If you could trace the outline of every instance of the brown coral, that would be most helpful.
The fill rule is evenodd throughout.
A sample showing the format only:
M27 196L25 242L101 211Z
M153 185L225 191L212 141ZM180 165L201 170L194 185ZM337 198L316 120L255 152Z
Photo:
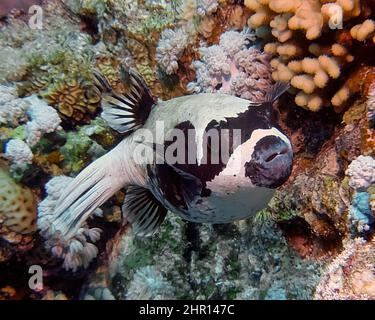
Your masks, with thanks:
M105 76L111 86L116 92L120 92L123 93L125 89L124 87L124 83L121 78L121 63L119 60L112 56L101 56L96 59L96 66L101 73Z
M79 123L87 123L96 115L99 109L101 98L98 92L91 86L87 85L82 81L73 79L74 80L63 80L55 84L42 95L43 97L48 103L56 108L63 119L74 124Z

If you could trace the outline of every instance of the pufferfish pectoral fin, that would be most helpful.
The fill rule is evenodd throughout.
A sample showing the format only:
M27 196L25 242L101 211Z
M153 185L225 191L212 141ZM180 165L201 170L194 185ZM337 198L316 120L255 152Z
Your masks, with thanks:
M148 189L137 186L129 186L127 189L124 204L122 209L123 209L124 216L132 225L134 233L139 236L152 236L164 220L168 211L154 196Z
M196 201L200 196L203 188L201 180L197 177L185 170L184 165L176 163L172 164L165 157L165 146L157 143L139 142L153 149L155 154L155 163L147 165L147 174L149 178L149 183L155 195L160 199L165 202L173 208L177 208L183 211L187 211L194 206Z
M97 88L102 94L102 105L103 111L101 115L111 128L121 133L129 133L136 130L144 124L148 117L154 102L151 93L144 80L136 71L130 69L127 72L127 76L130 88L126 94L119 94L114 91L104 76L97 70L94 71L95 84Z

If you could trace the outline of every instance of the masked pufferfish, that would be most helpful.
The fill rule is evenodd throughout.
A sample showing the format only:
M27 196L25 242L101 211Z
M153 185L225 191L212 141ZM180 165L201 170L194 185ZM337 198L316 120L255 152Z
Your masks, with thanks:
M72 239L91 214L120 189L125 188L126 194L122 210L124 216L132 225L135 234L145 236L152 235L162 223L169 210L187 220L202 223L225 223L246 218L253 215L265 207L273 195L276 188L282 185L288 178L292 170L293 155L290 141L277 125L273 115L272 105L288 88L287 84L276 83L260 104L226 94L212 93L204 93L180 97L165 101L155 102L144 80L135 71L129 70L130 91L126 94L121 95L113 91L108 82L99 72L95 72L96 87L102 92L102 116L109 126L124 135L124 139L113 149L89 165L68 185L56 204L52 230L59 233L64 239ZM196 150L194 163L159 163L155 161L157 155L174 141L167 134L174 129L180 129L188 140L188 131L193 132L193 137L189 142ZM217 164L210 160L210 139L204 139L205 135L210 129L223 130L240 129L240 140L237 146L229 139L229 157L225 162L222 158ZM142 163L136 160L135 151L140 145L152 151L152 160ZM157 121L163 123L165 136L156 134ZM143 129L153 133L153 141L148 141ZM209 160L203 163L204 156Z

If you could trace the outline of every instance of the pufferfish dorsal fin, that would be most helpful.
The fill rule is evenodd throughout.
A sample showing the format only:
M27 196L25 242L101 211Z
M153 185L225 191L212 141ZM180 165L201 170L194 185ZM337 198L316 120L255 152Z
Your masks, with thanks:
M144 124L148 117L154 102L151 93L144 80L136 71L130 69L127 71L130 85L129 91L125 94L119 94L114 91L107 80L105 78L99 71L95 70L94 73L96 87L102 94L102 105L103 111L101 115L111 128L121 133L129 133L138 129Z
M286 91L288 90L290 86L289 83L281 82L279 81L275 83L268 92L265 97L265 102L273 103L274 102Z
M260 102L250 102L250 106L253 107L269 106L273 104L284 92L288 90L290 86L289 83L285 83L279 81L274 84L266 94L264 98L264 101Z
M137 186L129 186L126 191L125 200L122 209L125 218L132 224L133 232L137 235L146 237L154 234L166 217L167 210L154 196L148 189Z

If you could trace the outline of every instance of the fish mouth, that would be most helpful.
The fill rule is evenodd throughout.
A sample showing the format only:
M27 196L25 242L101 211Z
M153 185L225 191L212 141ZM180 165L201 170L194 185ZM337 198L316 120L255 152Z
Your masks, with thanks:
M283 148L283 149L277 152L273 153L267 157L264 161L266 162L270 162L272 161L277 157L288 153L288 149L287 148Z
M287 181L291 173L293 164L293 155L290 144L288 144L283 140L276 136L268 136L259 140L255 146L251 160L245 164L245 176L249 177L253 184L260 187L277 188Z

